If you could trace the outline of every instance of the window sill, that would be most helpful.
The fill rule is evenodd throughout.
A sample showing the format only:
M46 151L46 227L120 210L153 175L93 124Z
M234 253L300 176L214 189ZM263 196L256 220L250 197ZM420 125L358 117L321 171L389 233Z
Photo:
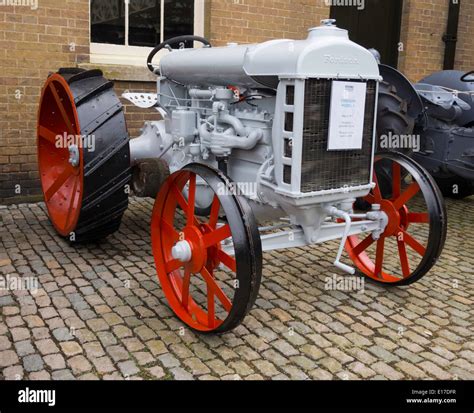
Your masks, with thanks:
M146 67L125 65L113 64L91 63L85 63L78 66L86 70L99 69L103 71L104 75L107 79L115 81L146 82L157 82L157 76L152 74Z

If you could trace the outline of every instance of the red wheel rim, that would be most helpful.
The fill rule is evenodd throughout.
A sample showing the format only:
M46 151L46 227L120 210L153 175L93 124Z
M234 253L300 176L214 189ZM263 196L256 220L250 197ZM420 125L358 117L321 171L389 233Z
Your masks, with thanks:
M83 155L78 116L74 102L74 98L66 81L62 76L55 74L49 77L42 91L38 117L37 132L38 161L40 178L46 206L51 220L56 230L63 236L68 236L76 227L79 217L83 191ZM70 156L69 145L77 145L79 152L79 163L75 168L69 161Z
M233 296L225 292L222 284L214 273L221 264L226 268L227 273L236 274L237 266L235 258L223 251L221 245L224 240L233 236L229 224L218 226L219 213L221 205L218 195L214 195L209 218L196 217L195 212L196 188L196 173L184 170L175 173L168 178L158 195L153 212L152 221L152 246L159 279L168 302L180 319L195 330L206 332L218 329L229 314L233 305ZM178 241L187 241L191 247L192 257L189 262L182 262L173 258L171 250ZM198 278L206 285L206 297L196 300L196 291L191 291L191 283ZM177 228L176 219L181 208L185 223L182 228ZM183 191L188 184L188 200L184 198Z
M407 204L415 198L421 191L419 183L414 180L403 188L404 178L401 165L393 159L391 173L391 195L383 197L379 184L377 175L374 171L374 181L377 187L363 200L371 205L376 204L381 205L381 210L387 214L389 222L384 232L378 240L374 240L371 234L362 236L356 235L348 237L346 249L353 262L365 275L379 282L386 283L398 283L411 277L418 265L413 265L410 258L417 254L421 262L427 251L428 246L417 239L415 234L408 233L409 228L414 224L430 224L430 212L412 212ZM398 256L389 258L398 260L399 272L395 273L391 271L384 270L388 253L386 244L392 240L396 245L395 251L390 252ZM370 247L373 252L368 252Z

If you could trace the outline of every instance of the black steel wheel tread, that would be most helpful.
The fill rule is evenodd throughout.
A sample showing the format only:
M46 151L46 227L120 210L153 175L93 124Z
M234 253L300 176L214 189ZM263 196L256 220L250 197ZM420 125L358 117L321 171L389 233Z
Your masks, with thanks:
M263 254L260 235L256 221L253 212L245 199L241 196L236 196L235 199L239 208L247 230L247 235L249 243L249 250L252 252L251 257L255 266L251 266L257 276L251 279L253 294L249 300L248 307L244 316L245 317L253 306L259 291L261 279ZM232 184L231 180L222 170L214 169L221 179L225 181L226 185L230 188Z
M128 201L122 201L120 204L113 208L104 211L96 215L88 221L83 222L83 224L80 230L82 234L94 228L93 227L97 228L103 225L108 224L111 218L116 218L122 215L126 209L128 205Z
M67 81L69 81L70 78L76 75L86 71L86 69L80 68L60 68L57 73L61 75ZM53 72L52 72L51 75L55 73Z
M86 136L89 135L94 134L97 130L103 126L116 115L117 115L123 112L123 107L121 103L117 103L119 104L114 104L89 123L86 127L81 130L82 134Z
M101 70L79 70L66 68L59 71L71 87L81 125L81 134L86 137L94 130L96 139L96 148L94 152L83 151L84 176L82 205L77 225L73 232L75 237L74 242L79 243L95 241L102 239L118 230L124 212L128 206L128 193L125 189L131 178L129 143L122 106L118 98L113 91L113 83L104 78ZM113 110L109 108L105 111L99 107L100 113L98 117L93 113L97 111L95 98L99 99L107 94L106 102L114 101ZM89 122L84 128L82 125L85 118L101 119L98 125L92 129ZM118 133L110 133L107 122L112 119L116 121L114 130Z
M91 90L91 91L78 96L75 100L76 107L77 106L79 106L90 100L97 95L106 90L111 89L113 88L114 84L114 82L110 81L106 81L105 83L101 83L100 85L95 88Z
M95 207L113 194L117 192L125 191L125 186L130 180L130 168L121 174L117 179L122 178L117 182L112 182L112 187L108 182L103 186L83 200L83 211L85 212L90 210Z
M254 305L259 292L261 281L263 256L260 235L257 224L252 211L250 207L244 198L236 195L235 200L240 211L244 226L247 232L247 239L249 247L251 261L250 282L250 289L248 298L246 301L247 304L244 310L240 312L240 317L235 317L234 321L231 326L225 331L228 331L240 325L241 323L248 314ZM218 175L223 179L228 187L230 187L232 182L228 176L221 171L217 170Z
M108 232L107 231L111 229L114 229L106 235L109 235L119 229L121 223L121 219L126 208L122 208L116 212L112 214L109 213L107 216L99 220L95 220L88 225L80 228L76 233L76 238L79 237L78 242L85 242L84 240L91 241L89 240L99 239L105 237L101 234Z
M103 76L103 72L99 69L92 69L90 70L85 70L73 75L73 76L69 78L68 82L70 85L75 82L94 77L101 77Z
M249 256L249 268L245 275L249 277L247 291L245 291L245 285L240 284L238 292L235 293L231 311L225 321L217 329L207 332L197 331L201 334L222 334L235 328L242 322L253 306L259 290L262 273L262 251L259 231L252 211L246 200L239 196L233 196L232 200L236 208L238 213L235 218L240 218L245 230L245 238L244 243L248 244ZM206 165L193 163L186 165L183 169L195 172L200 169L214 174L230 188L231 184L231 180L221 171Z
M413 133L413 130L415 126L415 119L411 118L408 113L408 102L401 98L398 94L397 88L393 85L385 81L382 81L379 86L377 113L377 148L380 149L380 140L382 136L391 133L397 135L405 135ZM411 153L411 149L406 149L402 152L409 154ZM386 151L385 147L383 150Z
M430 216L430 233L428 239L428 244L426 253L412 275L398 282L390 283L385 283L377 281L371 278L369 280L388 287L407 286L419 280L430 271L432 267L436 264L443 250L447 234L447 212L443 196L432 176L417 162L405 154L397 152L381 152L377 155L394 160L398 158L414 167L422 180L426 184L431 192L432 198L426 200Z
M129 144L128 136L125 136L122 141L111 147L103 152L99 154L98 158L90 162L85 166L84 171L85 176L89 176L95 172L100 168L119 152L126 146Z

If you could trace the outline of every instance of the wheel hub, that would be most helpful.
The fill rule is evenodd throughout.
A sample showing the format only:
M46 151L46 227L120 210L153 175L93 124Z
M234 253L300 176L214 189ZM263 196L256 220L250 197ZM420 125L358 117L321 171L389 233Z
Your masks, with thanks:
M68 149L70 154L69 163L74 167L78 167L80 162L80 156L79 147L76 145L70 145Z
M388 219L388 223L383 234L381 234L385 237L389 237L394 235L397 233L401 223L400 214L393 203L389 200L382 200L380 204L381 206L381 211L387 215Z
M182 262L186 263L191 272L195 273L201 271L207 260L207 250L202 239L203 235L199 228L193 225L194 226L187 226L183 231L181 235L181 240L176 243L171 252L172 256ZM175 257L173 254L179 254Z
M184 240L185 241L180 241L173 247L171 252L174 259L176 259L184 263L186 263L190 261L192 257L192 251L190 243L188 241Z

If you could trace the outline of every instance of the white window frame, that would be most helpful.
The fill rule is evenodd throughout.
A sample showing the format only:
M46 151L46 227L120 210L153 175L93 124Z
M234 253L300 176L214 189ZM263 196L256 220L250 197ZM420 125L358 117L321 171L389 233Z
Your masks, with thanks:
M111 64L146 67L146 59L153 48L149 47L122 45L99 43L93 43L90 38L90 63L95 64ZM200 36L204 36L205 14L205 0L194 0L194 35ZM128 10L129 8L129 2L134 0L125 0L125 19L126 41L128 44L129 18ZM161 1L161 42L164 38L164 1ZM154 63L159 62L161 52L154 58ZM163 54L168 53L164 49ZM89 9L89 17L91 15ZM198 43L196 46L199 47Z

